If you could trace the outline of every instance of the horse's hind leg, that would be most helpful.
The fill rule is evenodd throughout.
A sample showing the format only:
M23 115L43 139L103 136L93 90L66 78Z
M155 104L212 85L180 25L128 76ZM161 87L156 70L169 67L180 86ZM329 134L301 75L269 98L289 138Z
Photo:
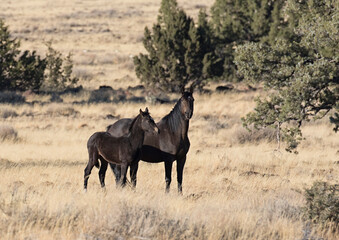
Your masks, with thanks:
M101 162L99 173L99 178L101 186L103 189L105 186L105 176L107 169L108 162L99 155L99 160L100 158Z
M121 169L120 165L116 165L116 164L109 163L112 170L114 174L115 178L116 186L118 187L120 182L121 176Z
M98 160L98 153L96 149L89 149L89 160L87 165L84 171L84 190L86 191L87 189L88 179L95 164Z

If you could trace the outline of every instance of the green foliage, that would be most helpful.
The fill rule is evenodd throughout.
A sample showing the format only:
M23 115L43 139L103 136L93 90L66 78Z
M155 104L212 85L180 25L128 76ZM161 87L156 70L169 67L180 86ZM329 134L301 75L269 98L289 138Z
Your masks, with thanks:
M72 74L73 63L72 56L70 52L64 59L61 53L54 49L51 42L47 42L46 45L48 49L46 56L46 66L45 79L44 83L42 87L43 89L52 90L63 90L67 88L75 86L79 79L71 76Z
M44 59L42 59L34 52L24 51L22 54L19 49L21 43L15 39L11 39L9 31L7 26L5 26L4 22L0 19L0 90L25 90L29 89L34 90L39 89L42 83L43 79L43 75L45 68L46 64Z
M258 41L262 37L267 35L270 29L271 13L273 9L275 1L271 0L216 0L211 9L212 17L212 24L215 30L217 37L225 43L244 41Z
M332 185L325 182L315 182L311 188L305 190L306 205L303 209L305 217L310 220L314 223L323 225L324 227L330 223L334 224L334 227L338 229L339 225L338 226L339 220L339 184Z
M44 80L44 73L46 66L46 60L39 57L41 56L37 56L34 50L32 53L26 50L22 54L18 59L16 68L14 73L15 75L15 81L12 82L12 86L13 90L21 90L21 91L30 89L33 90L39 90Z
M293 23L296 27L293 33L288 34L271 45L264 43L247 43L237 49L235 58L238 70L246 80L254 82L262 82L267 90L270 90L268 98L257 100L257 107L243 119L245 127L252 124L259 128L276 125L282 128L282 137L288 144L287 150L295 149L302 138L300 128L304 121L315 120L323 117L334 109L339 100L339 47L339 28L338 1L326 1L316 2L311 0L299 1L289 0L287 12L293 16ZM296 22L295 17L299 14L300 19ZM332 119L334 124L336 120L336 115ZM338 113L338 108L334 111Z
M145 27L143 43L148 54L144 54L134 57L134 63L137 75L143 83L170 91L177 91L185 86L190 82L199 87L201 87L205 84L205 80L214 76L222 72L220 61L214 53L213 45L210 36L212 32L207 23L207 14L203 11L200 12L198 25L196 27L192 18L188 17L184 11L178 7L176 0L163 0L159 11L158 22L153 25L152 31Z
M237 69L234 63L234 52L237 47L247 41L254 42L273 42L276 37L282 34L286 26L286 24L283 19L283 14L281 10L286 0L216 0L211 9L211 20L210 24L217 39L218 45L218 56L224 60L224 73L223 78L230 81L237 81L241 80L241 77L237 75Z
M19 53L20 51L18 49L20 45L19 41L10 38L10 34L7 25L6 27L4 21L0 19L0 90L11 89L12 70L11 70L16 64L15 58Z
M31 52L27 50L22 52L19 49L21 43L17 40L11 38L9 31L3 20L0 19L0 90L17 90L21 91L30 90L40 90L41 88L57 90L62 90L68 87L73 87L79 80L71 77L73 65L71 54L62 59L62 55L51 47L51 43L47 43L48 51L46 58L42 58L37 55L35 51Z

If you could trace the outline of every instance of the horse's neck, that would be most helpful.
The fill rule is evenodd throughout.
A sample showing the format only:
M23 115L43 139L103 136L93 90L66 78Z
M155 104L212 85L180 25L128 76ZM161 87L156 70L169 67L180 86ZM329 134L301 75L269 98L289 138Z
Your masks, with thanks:
M131 128L130 133L128 137L132 145L138 148L140 148L142 146L144 137L144 131L141 129L140 124L140 119L137 119L133 124L133 126Z
M181 125L182 123L181 134L183 140L187 135L189 126L189 120L182 120L182 121Z
M184 139L186 138L189 126L189 120L184 119L184 118L181 114L180 116L180 120L175 122L176 125L180 125L181 126L177 126L173 132L173 129L169 126L171 130L172 130L172 135L173 134L177 136L180 136L180 138ZM167 120L169 125L172 124L169 122L173 120L170 118L174 118L178 116L169 116L169 120L168 118Z

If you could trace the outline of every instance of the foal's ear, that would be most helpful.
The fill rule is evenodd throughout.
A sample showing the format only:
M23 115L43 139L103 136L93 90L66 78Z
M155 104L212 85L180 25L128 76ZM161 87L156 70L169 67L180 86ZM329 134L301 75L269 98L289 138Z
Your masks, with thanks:
M142 114L143 114L143 112L140 108L139 113Z
M148 107L145 108L145 113L149 113Z

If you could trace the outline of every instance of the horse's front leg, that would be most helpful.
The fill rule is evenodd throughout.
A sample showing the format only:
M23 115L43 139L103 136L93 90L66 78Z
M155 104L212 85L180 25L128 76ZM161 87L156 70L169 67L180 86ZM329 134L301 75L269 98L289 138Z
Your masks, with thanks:
M136 187L137 177L138 165L139 161L138 160L134 162L130 165L130 176L133 189L134 188Z
M170 190L171 178L171 174L172 170L173 160L165 160L165 174L166 188L166 192L167 194Z
M103 158L103 157L99 155L99 159L101 160L101 164L99 172L99 178L102 189L103 188L105 187L105 176L107 169L108 162L104 159Z
M179 194L182 194L182 185L183 175L183 171L186 160L186 156L185 156L182 158L177 160L177 174L178 190Z
M126 176L128 165L127 163L122 163L121 166L121 176L119 184L122 187L124 187L126 183Z

